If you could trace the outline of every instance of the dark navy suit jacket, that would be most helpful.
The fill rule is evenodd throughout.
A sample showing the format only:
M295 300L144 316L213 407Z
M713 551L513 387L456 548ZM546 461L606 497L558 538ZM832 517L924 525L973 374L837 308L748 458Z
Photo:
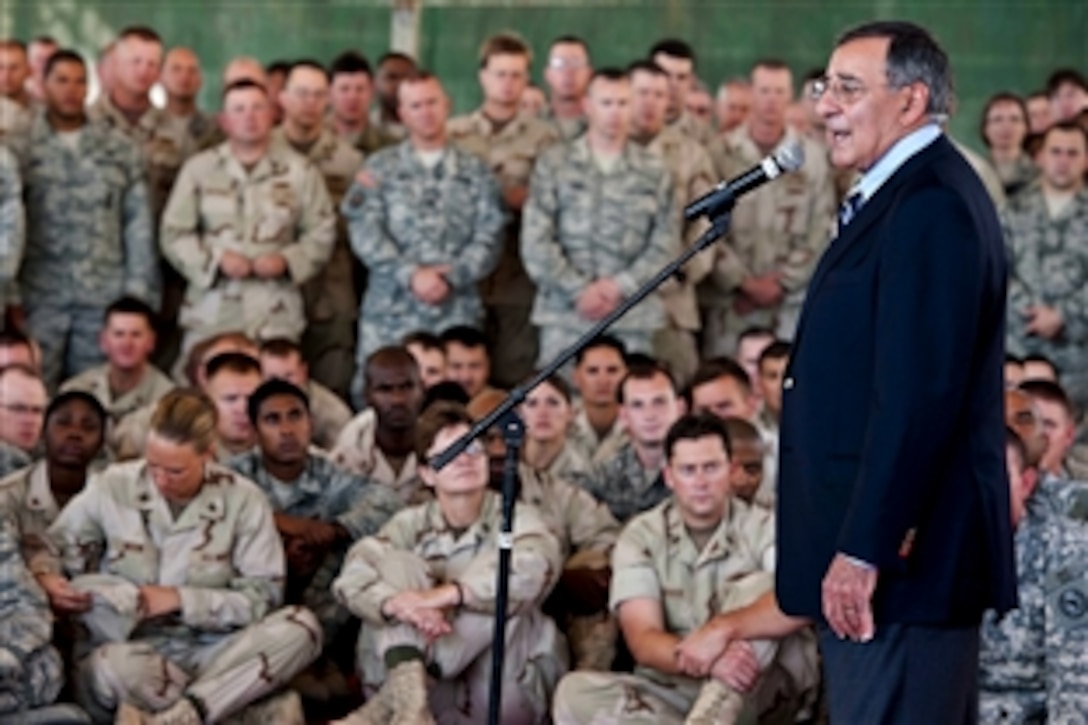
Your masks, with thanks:
M877 624L884 622L963 626L977 623L985 608L1008 609L1016 604L1016 588L1004 448L1003 379L1006 264L1001 232L992 203L977 176L943 135L900 167L868 201L824 254L811 280L785 378L780 438L777 595L783 611L821 619L821 582L836 551L876 564L880 572L873 603Z

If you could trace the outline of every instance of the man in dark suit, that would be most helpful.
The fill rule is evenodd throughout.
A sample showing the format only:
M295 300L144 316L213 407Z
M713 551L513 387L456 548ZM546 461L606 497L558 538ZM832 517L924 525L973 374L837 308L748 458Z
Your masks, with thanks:
M1002 239L994 208L976 174L939 130L952 96L947 57L925 29L903 22L876 22L846 32L831 55L826 78L815 86L834 166L861 172L840 214L840 228L812 278L784 384L779 470L777 604L768 599L742 617L723 621L712 637L767 636L805 620L817 623L831 716L833 723L959 723L977 720L978 623L987 607L1003 612L1016 604L1008 489L1004 462L1003 375L1006 267ZM710 648L694 641L680 645L677 656L698 661Z

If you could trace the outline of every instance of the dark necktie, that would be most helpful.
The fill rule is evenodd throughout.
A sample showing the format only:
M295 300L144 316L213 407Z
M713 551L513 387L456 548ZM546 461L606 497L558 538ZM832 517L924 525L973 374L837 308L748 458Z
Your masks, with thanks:
M854 191L848 195L840 207L838 214L839 233L853 220L864 203L864 197L861 191Z

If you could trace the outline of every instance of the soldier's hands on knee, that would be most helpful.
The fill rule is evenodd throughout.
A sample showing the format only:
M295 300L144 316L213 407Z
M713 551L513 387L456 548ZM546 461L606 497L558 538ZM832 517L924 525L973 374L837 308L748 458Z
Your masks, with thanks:
M715 662L719 660L733 639L727 628L718 625L712 620L707 624L692 632L679 643L676 649L677 665L681 671L692 677L706 677L710 672Z
M750 692L757 682L761 672L760 667L753 648L747 641L737 640L729 645L722 656L715 662L710 672L711 676L738 691L744 693Z
M284 276L287 272L287 263L285 258L281 254L275 253L271 253L260 256L253 260L252 267L252 273L256 276L263 279L275 279Z
M49 599L51 607L57 612L70 613L78 613L88 611L92 605L92 596L88 593L75 589L65 577L59 574L40 574L37 578L39 584L45 591Z

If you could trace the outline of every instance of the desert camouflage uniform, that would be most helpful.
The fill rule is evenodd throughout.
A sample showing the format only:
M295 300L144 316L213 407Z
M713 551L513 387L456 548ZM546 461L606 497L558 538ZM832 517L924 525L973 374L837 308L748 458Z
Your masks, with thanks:
M391 488L404 504L421 503L427 496L418 472L418 463L415 454L410 452L404 461L400 470L396 470L376 444L377 415L373 409L369 408L360 413L344 427L331 451L330 458L338 465L364 478Z
M257 486L226 469L208 464L200 491L177 515L152 481L144 460L108 467L67 505L47 534L58 557L40 570L67 571L76 587L94 594L94 607L80 618L91 634L84 646L93 649L81 662L77 692L89 711L101 720L125 702L150 711L163 710L185 696L199 703L207 720L215 722L281 687L321 652L321 628L312 613L298 606L275 610L282 600L285 568L283 551L268 502ZM139 587L145 585L176 587L181 603L180 612L152 620L141 620L138 614Z
M330 257L335 239L335 217L321 174L308 160L274 143L253 169L247 172L225 144L193 156L183 167L163 217L161 241L164 255L189 282L179 321L186 332L185 351L199 340L224 331L239 330L257 341L281 336L298 341L306 325L300 286L318 274ZM219 262L224 251L231 251L251 259L274 252L283 256L288 266L284 277L277 279L229 279L220 273Z
M377 689L385 679L384 654L390 647L411 646L427 652L428 660L436 666L441 680L431 690L431 706L439 722L479 723L486 718L496 572L498 561L496 535L500 530L501 502L497 494L486 491L480 518L463 532L453 531L446 522L436 501L401 511L374 537L362 539L351 548L343 571L332 587L338 599L364 621L359 644L359 668L365 692ZM540 612L540 604L557 578L563 564L559 544L535 509L518 503L515 511L504 672L503 723L546 722L554 685L566 669L564 642L552 621ZM410 625L389 621L381 612L382 602L401 591L425 589L456 581L463 591L464 605L451 616L452 632L428 646L421 634Z

